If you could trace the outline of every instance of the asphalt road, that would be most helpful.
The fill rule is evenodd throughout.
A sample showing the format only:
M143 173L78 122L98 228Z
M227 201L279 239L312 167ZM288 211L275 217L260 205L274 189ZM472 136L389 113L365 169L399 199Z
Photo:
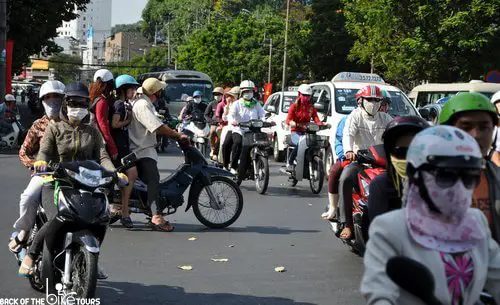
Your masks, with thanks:
M312 195L307 181L299 182L296 188L287 188L286 177L279 173L279 165L272 162L270 187L266 195L257 194L251 182L243 182L244 207L242 215L230 228L222 230L208 230L198 222L191 211L185 213L182 209L168 219L176 225L175 233L152 232L145 225L144 215L133 215L136 227L130 230L114 225L110 227L101 251L100 264L110 276L107 280L99 282L97 294L103 304L215 304L219 305L240 304L300 305L319 304L364 304L359 291L359 285L362 272L362 259L354 255L332 235L327 224L319 218L326 203L326 190L320 195ZM14 258L7 248L7 241L12 231L11 227L18 214L18 199L29 178L28 172L21 166L16 155L2 154L0 158L0 181L1 191L0 218L0 262L0 298L39 298L45 296L31 289L27 280L17 277L17 267ZM171 147L167 153L163 155L159 164L162 177L167 175L181 163L179 152ZM184 271L177 268L182 265L192 265L193 271ZM211 258L229 258L228 262L212 262ZM285 266L286 272L278 273L273 269L278 266ZM189 237L197 237L190 242Z

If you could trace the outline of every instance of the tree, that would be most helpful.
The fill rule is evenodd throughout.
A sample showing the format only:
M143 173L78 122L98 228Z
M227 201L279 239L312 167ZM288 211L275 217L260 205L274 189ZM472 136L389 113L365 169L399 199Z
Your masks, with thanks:
M49 68L54 68L55 78L63 83L67 83L75 81L75 79L79 79L80 73L80 68L82 65L82 60L80 57L68 55L62 53L56 54L51 57L49 63Z
M74 12L75 7L80 10L85 10L87 3L91 0L69 0L63 1L41 0L18 0L14 1L7 1L8 27L8 38L14 40L13 65L13 71L20 71L23 66L28 64L30 56L41 52L46 56L61 50L51 39L57 36L56 28L61 25L62 21L68 21L76 18L77 16Z
M467 81L473 78L479 78L490 69L500 67L500 56L498 56L498 47L500 43L500 27L497 22L500 18L500 0L489 1L467 0L459 1L437 0L432 1L416 0L389 1L385 0L343 0L348 30L356 39L350 54L351 58L367 64L372 61L375 69L385 74L386 78L391 79L407 87L413 82L424 80L446 82Z
M140 32L142 28L142 21L138 21L138 22L131 24L118 24L112 27L111 31L111 35L113 35L120 32Z

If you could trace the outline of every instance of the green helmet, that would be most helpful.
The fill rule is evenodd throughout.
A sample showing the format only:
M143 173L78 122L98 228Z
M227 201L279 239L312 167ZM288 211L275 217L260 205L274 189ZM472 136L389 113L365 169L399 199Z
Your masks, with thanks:
M473 111L483 111L487 112L491 115L493 119L494 125L498 125L498 117L497 112L495 107L485 95L478 93L470 92L454 95L449 101L445 103L440 113L439 118L439 124L444 125L451 125L455 115L462 112Z

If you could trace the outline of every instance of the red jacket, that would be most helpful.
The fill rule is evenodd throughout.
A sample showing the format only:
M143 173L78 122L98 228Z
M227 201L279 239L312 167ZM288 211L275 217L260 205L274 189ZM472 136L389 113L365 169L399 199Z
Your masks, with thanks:
M318 116L317 111L310 103L300 103L298 100L290 106L286 120L286 124L289 125L292 120L297 124L304 124L308 123L312 120L317 124L322 124L322 123ZM296 126L291 128L291 132L304 132L306 128L302 127L298 127Z
M100 97L97 102L95 106L95 114L98 127L106 143L106 147L109 155L113 156L118 154L118 150L114 140L111 134L111 123L109 119L109 109L110 107L107 101L104 97Z

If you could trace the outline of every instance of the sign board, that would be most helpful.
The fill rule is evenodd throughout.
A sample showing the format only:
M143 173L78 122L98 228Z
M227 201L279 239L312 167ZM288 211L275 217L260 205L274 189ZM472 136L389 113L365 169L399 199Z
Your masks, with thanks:
M341 72L336 75L332 80L332 82L363 82L374 83L385 84L385 82L379 75L375 74L366 73L350 72Z
M289 86L288 88L287 86L287 91L293 92L297 92L299 87L297 86Z

